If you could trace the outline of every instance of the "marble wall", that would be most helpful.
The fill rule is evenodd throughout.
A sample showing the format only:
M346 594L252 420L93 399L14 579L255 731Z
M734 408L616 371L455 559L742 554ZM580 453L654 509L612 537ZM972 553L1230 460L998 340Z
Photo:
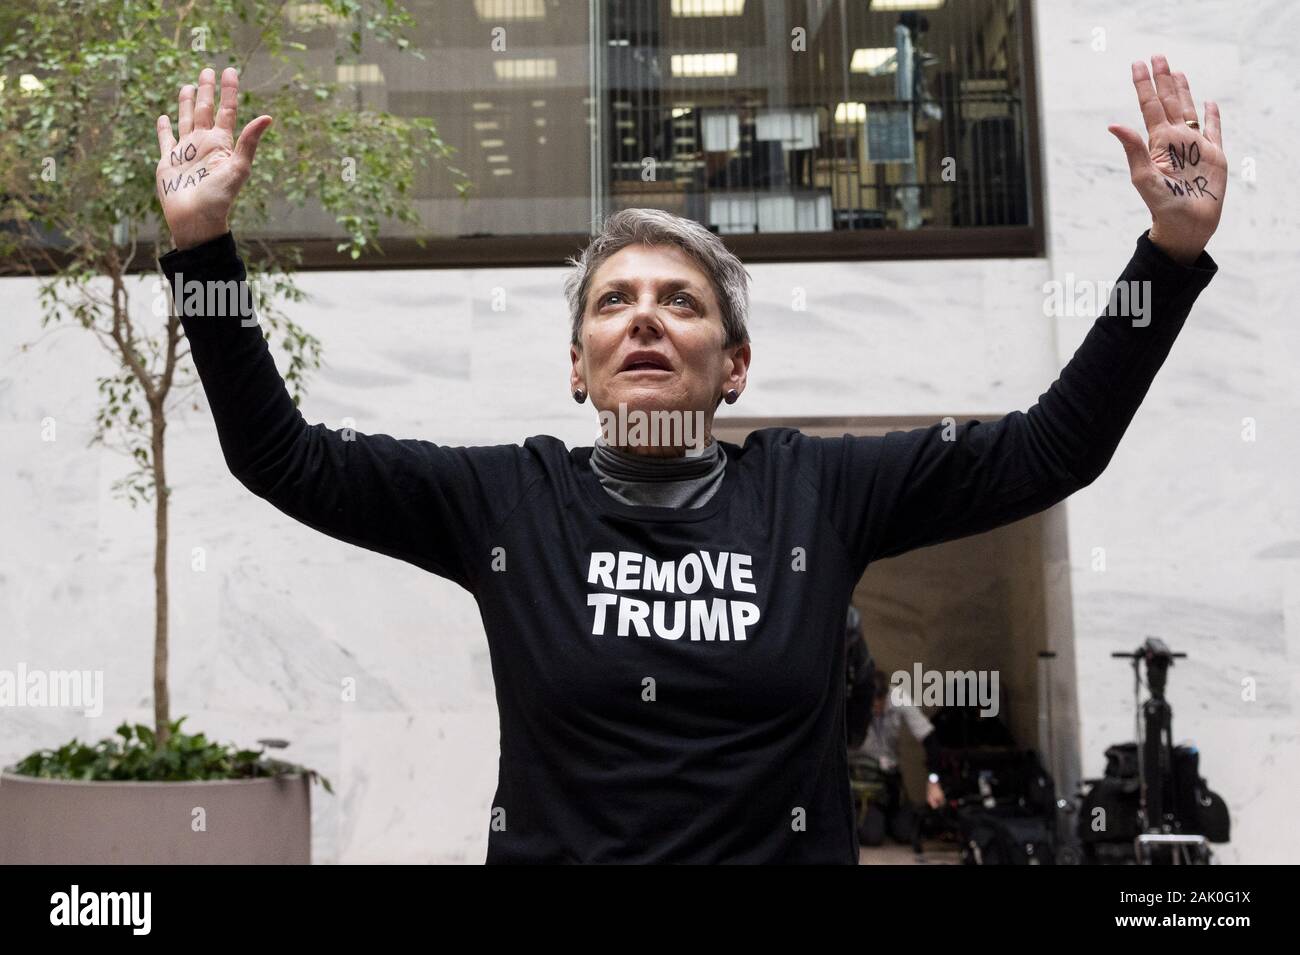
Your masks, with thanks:
M1221 270L1201 297L1110 467L1097 482L1068 502L1072 596L1085 772L1098 772L1107 743L1132 737L1133 692L1128 669L1107 654L1136 646L1146 635L1158 635L1190 656L1170 672L1175 738L1193 738L1201 748L1201 771L1230 804L1234 841L1219 853L1224 861L1294 863L1300 843L1288 818L1300 772L1300 732L1295 693L1300 651L1299 437L1293 425L1300 401L1294 373L1300 335L1289 313L1299 289L1300 201L1284 157L1300 143L1300 117L1274 106L1294 94L1300 9L1283 2L1036 3L1050 237L1046 270L1062 282L1068 272L1101 278L1113 270L1116 250L1145 225L1143 209L1125 189L1121 151L1104 127L1118 121L1141 130L1128 81L1128 61L1161 52L1187 74L1197 105L1210 98L1220 105L1230 177L1221 227L1209 247ZM1067 361L1085 329L1078 320L1057 321L1058 359ZM1246 418L1254 424L1255 440L1243 440ZM1097 29L1104 30L1105 50L1093 49Z
M1099 774L1105 745L1131 735L1132 697L1126 669L1108 656L1157 634L1191 655L1171 676L1176 735L1201 745L1203 772L1231 805L1235 834L1223 861L1293 862L1298 840L1286 817L1300 776L1294 703L1300 654L1300 438L1294 368L1300 331L1287 312L1295 300L1300 203L1284 153L1300 143L1300 118L1285 107L1295 90L1300 12L1285 2L1124 2L1036 3L1049 250L1043 259L754 265L752 384L736 410L752 416L930 415L1027 409L1046 388L1089 328L1090 318L1044 318L1042 284L1069 274L1102 282L1118 275L1147 221L1107 122L1140 126L1127 64L1157 51L1189 74L1195 96L1219 100L1232 173L1223 227L1209 248L1222 270L1201 299L1106 474L1064 504L1082 771ZM226 472L201 392L174 417L168 435L172 482L172 709L212 736L245 744L266 736L292 740L287 755L324 772L337 795L315 795L314 856L320 863L482 861L497 761L496 699L475 602L456 586L409 566L320 536L250 495ZM106 711L98 720L58 710L0 708L0 763L66 739L106 736L120 720L151 717L152 519L110 494L127 461L87 444L97 406L94 380L113 366L84 331L41 331L35 282L8 279L0 331L0 667L103 669ZM572 444L591 441L596 420L568 396L566 323L559 268L308 274L301 281L311 300L293 307L296 318L324 342L326 362L302 407L308 420L457 444L491 444L549 432ZM355 678L356 700L340 700L340 679ZM791 310L796 289L807 290L808 310ZM45 419L56 421L56 441L41 440ZM1245 418L1256 423L1256 441L1241 439ZM505 290L506 311L491 308L495 288Z

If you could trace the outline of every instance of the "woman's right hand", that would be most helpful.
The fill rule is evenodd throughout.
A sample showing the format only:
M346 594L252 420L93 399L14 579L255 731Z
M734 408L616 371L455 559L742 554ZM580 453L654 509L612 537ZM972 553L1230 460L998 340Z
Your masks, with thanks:
M259 116L244 127L236 143L234 137L239 76L234 68L226 68L222 73L220 108L214 113L215 71L208 67L201 72L197 89L188 83L179 90L179 141L174 139L168 115L159 116L156 125L161 156L156 171L157 193L176 248L191 248L229 232L228 215L238 192L248 178L259 140L272 123L270 115Z

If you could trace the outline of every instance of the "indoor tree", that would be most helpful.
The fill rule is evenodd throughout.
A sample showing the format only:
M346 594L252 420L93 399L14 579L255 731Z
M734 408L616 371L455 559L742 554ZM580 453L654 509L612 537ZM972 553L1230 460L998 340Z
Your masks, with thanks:
M161 752L173 731L168 686L168 520L170 495L165 441L168 416L187 401L198 383L156 256L165 250L167 231L157 215L155 120L176 104L176 90L206 67L239 70L241 113L274 115L277 132L267 133L230 225L237 236L246 236L289 208L311 206L325 210L339 226L338 250L356 258L381 251L376 240L384 222L418 223L411 192L421 166L447 174L462 197L469 187L431 118L399 116L362 106L348 66L380 44L419 58L406 36L412 17L396 0L320 0L307 4L268 0L36 0L0 7L0 260L5 274L38 276L42 328L73 324L92 334L114 359L115 371L98 379L100 402L92 442L129 456L132 468L113 488L133 506L151 504L154 521L154 727L150 739ZM290 244L255 241L242 244L253 302L270 338L279 338L287 363L284 377L297 403L308 374L320 365L320 342L279 308L303 298L292 273L301 253ZM142 286L133 276L157 273L149 319L131 302Z

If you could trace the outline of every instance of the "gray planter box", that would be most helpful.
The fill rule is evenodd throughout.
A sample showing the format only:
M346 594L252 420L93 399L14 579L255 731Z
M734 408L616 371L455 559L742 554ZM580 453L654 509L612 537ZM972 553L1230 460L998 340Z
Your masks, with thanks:
M0 773L0 864L311 864L311 780L302 774L254 779L187 782L89 782L39 779L7 772ZM206 831L194 831L195 819L203 819Z

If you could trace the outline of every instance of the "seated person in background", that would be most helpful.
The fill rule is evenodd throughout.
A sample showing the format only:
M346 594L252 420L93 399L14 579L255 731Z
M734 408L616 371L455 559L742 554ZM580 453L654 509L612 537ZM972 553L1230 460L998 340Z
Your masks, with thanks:
M861 845L876 846L883 844L886 829L897 842L911 842L916 822L915 813L904 797L899 762L898 747L903 723L925 749L928 778L925 799L930 808L936 809L943 805L945 797L938 778L938 743L929 720L900 688L900 704L893 703L888 673L876 669L871 721L864 741L857 751L859 755L875 760L883 777L887 795L883 804L870 805L859 831Z

